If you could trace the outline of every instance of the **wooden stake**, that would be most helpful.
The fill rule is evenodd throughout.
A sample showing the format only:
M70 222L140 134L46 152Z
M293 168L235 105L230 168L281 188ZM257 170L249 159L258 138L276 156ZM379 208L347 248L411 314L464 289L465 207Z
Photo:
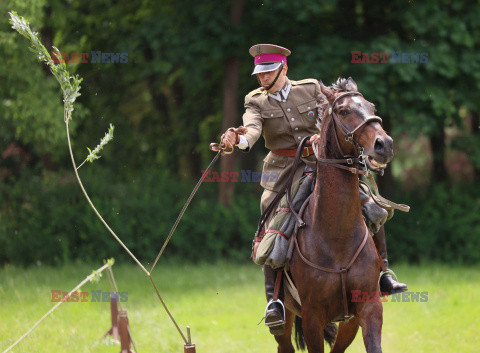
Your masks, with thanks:
M110 297L111 320L112 325L110 329L104 334L102 338L104 338L108 335L112 335L114 339L119 340L118 323L118 294L112 293L111 292Z
M131 341L129 333L128 325L128 321L127 310L120 310L119 315L119 330L121 346L121 352L119 353L134 353L132 349L131 348Z
M184 345L184 353L196 353L196 351L195 344L192 344L191 341L190 327L188 325L187 328L187 344Z

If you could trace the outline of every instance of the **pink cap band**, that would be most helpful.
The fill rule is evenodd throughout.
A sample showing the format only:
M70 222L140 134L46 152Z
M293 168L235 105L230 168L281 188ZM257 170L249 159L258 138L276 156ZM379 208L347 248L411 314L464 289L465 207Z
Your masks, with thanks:
M268 62L282 62L286 63L287 59L285 55L281 54L262 54L255 56L254 61L255 65Z

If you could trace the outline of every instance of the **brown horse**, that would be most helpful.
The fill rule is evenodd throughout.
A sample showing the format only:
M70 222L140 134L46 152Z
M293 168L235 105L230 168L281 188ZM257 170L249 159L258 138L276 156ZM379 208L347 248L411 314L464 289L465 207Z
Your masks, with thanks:
M353 79L340 79L329 88L321 84L321 89L329 102L320 126L321 142L316 153L318 162L315 187L303 217L306 225L298 231L294 250L289 267L292 279L298 290L301 308L288 290L284 290L286 310L286 328L284 336L276 336L279 353L290 353L295 351L291 341L291 333L295 316L303 318L295 322L300 336L300 347L304 349L303 335L309 352L324 352L324 328L326 333L332 322L340 321L336 338L331 352L344 352L354 339L360 325L367 353L381 352L381 334L383 310L380 300L357 302L352 302L352 289L371 295L380 291L378 281L381 264L374 242L368 231L361 211L359 193L359 181L355 164L363 161L371 171L382 172L393 157L393 141L382 128L380 118L375 115L374 105L363 98ZM354 157L347 164L345 156Z

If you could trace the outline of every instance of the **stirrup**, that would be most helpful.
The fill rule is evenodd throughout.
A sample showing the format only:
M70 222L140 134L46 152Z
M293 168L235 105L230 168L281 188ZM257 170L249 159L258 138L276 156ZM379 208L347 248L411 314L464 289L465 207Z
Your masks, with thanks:
M383 275L389 273L393 275L395 279L396 282L399 282L397 277L393 270L392 270L389 268L388 267L386 271L381 271L379 277L378 282L380 285L380 280Z
M264 315L264 318L266 318L267 311L268 311L270 306L274 303L278 303L281 305L282 309L282 319L280 320L274 321L269 323L265 322L265 325L270 328L284 325L286 321L285 320L285 309L284 305L281 300L275 300L271 299L267 304Z

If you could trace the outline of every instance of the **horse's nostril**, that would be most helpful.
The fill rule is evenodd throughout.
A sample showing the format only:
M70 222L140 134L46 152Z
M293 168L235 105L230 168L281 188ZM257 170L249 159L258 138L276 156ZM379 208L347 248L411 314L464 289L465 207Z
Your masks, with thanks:
M383 152L384 148L384 143L382 139L381 138L377 138L375 142L374 149L377 153L379 153Z

